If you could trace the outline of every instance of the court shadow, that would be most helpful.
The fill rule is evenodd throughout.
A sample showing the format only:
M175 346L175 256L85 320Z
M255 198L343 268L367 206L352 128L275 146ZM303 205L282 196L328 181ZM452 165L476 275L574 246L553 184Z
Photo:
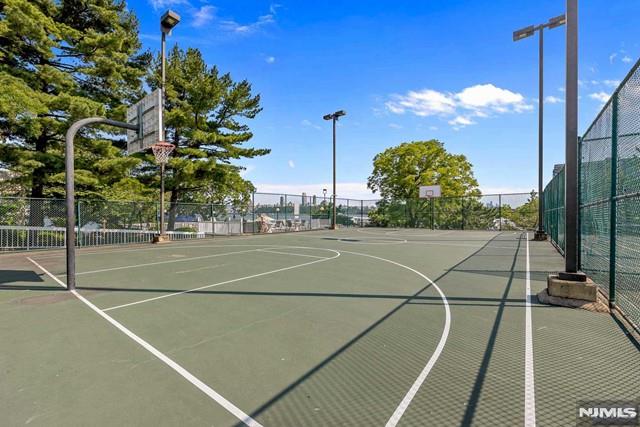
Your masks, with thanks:
M35 272L30 270L0 270L0 291L5 290L24 290L47 291L64 291L64 289L59 286L45 285L42 276ZM36 283L43 283L40 285L34 283Z

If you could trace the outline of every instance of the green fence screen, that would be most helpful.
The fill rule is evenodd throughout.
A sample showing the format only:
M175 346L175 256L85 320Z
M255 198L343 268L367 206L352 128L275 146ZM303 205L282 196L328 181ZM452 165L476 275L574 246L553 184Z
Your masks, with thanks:
M640 325L640 79L639 60L615 91L579 142L579 244L580 268L597 283L613 304L617 305L636 326ZM564 170L551 180L544 192L546 229L555 245L564 252Z

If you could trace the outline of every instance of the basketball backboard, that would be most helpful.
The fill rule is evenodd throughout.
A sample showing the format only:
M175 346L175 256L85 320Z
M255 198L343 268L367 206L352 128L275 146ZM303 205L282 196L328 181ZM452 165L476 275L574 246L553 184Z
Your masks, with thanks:
M131 154L145 150L161 140L162 118L162 98L160 89L156 89L141 100L127 109L127 123L134 124L142 124L140 132L132 131L127 131L127 153Z
M419 197L422 198L428 198L441 197L441 189L440 185L432 185L430 186L420 186L419 189Z

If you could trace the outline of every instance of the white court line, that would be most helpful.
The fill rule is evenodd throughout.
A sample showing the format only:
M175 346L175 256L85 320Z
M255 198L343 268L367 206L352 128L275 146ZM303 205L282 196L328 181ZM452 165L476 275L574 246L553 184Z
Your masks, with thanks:
M526 237L526 317L525 360L525 393L524 404L525 408L524 417L524 423L525 427L536 427L536 421L535 393L534 374L533 352L532 335L531 291L530 270L529 236L527 232Z
M259 249L253 249L251 250L247 250L231 252L219 254L210 255L195 257L161 261L148 263L137 264L125 266L115 267L96 270L80 272L76 273L76 275L84 275L112 271L135 268L173 263L204 259L219 257L256 251Z
M261 427L263 426L214 390L177 363L161 352L100 309L74 290L71 290L72 294L95 312L106 320L119 330L171 368L188 381L232 414L247 426L254 427ZM26 257L30 261L61 286L67 289L67 285L31 258Z
M322 259L327 259L330 257L315 256L317 255L299 254L293 253L274 251L276 250L262 249L258 249L259 252L264 252L276 254L287 255L305 257L315 258Z
M387 262L406 269L413 272L423 278L433 286L439 294L442 300L445 311L445 323L442 334L435 350L429 359L427 363L406 394L386 424L386 427L395 427L398 423L414 397L425 380L438 359L446 343L450 329L451 321L451 314L449 305L445 295L435 282L420 272L412 268L394 261L372 255L355 252L343 251L342 252L371 258Z
M207 285L183 291L176 292L133 302L103 309L106 312L112 310L131 306L153 301L184 294L200 290L237 282L280 272L309 265L334 259L340 256L340 252L333 250L327 249L337 254L335 256L296 265L247 276Z
M439 242L417 241L412 241L410 240L406 243L413 244L431 245L450 246L468 247L477 248L481 248L486 245L487 242L480 242L477 245L461 243L443 243ZM516 247L496 246L487 246L486 249L508 249L512 250ZM456 242L454 239L450 242Z

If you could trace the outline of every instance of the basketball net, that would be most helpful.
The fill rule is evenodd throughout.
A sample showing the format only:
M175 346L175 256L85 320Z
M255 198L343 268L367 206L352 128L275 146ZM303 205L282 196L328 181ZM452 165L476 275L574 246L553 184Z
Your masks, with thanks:
M176 147L174 145L166 142L157 142L151 146L157 164L161 165L165 165L168 161L170 155Z

